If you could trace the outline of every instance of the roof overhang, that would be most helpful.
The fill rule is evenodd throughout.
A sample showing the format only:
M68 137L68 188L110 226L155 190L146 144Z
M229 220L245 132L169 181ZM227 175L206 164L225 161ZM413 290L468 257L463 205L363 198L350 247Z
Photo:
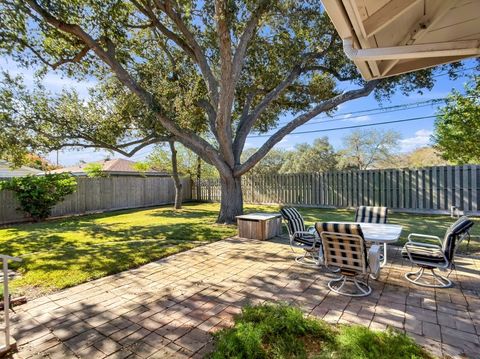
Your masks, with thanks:
M365 80L387 77L461 60L467 58L480 56L480 0L471 0L322 0L327 12L344 43L344 52L355 63Z

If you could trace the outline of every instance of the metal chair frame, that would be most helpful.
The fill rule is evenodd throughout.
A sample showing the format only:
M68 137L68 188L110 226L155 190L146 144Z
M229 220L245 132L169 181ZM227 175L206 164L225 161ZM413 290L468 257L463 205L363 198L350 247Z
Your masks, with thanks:
M333 279L328 282L328 287L334 292L343 295L353 297L362 297L367 296L372 293L372 289L368 283L371 272L370 268L368 264L368 260L363 249L365 245L364 239L361 235L335 232L329 232L325 231L320 233L324 250L324 264L326 268L332 270L331 265L339 269L341 276ZM329 246L324 243L327 241L332 241L327 236L341 237L350 240L357 240L361 249L358 254L361 258L361 266L356 266L330 263L330 257ZM349 292L342 290L347 283L352 283L355 290L357 291ZM371 250L378 252L379 246L377 245L373 245ZM365 278L365 280L357 280L362 274Z
M405 274L405 278L411 283L425 287L438 288L447 288L452 286L452 281L448 278L455 267L454 258L458 247L465 238L469 236L468 230L459 236L454 248L451 261L448 260L442 248L443 242L438 236L415 233L409 234L405 248L410 261L420 267L417 271L412 271ZM411 252L414 247L418 247L437 250L434 252L437 253L443 257L443 261L436 263L414 259ZM440 245L414 241L411 239L413 238L436 239ZM446 277L439 274L435 273L435 269L446 270L450 269ZM426 270L431 273L425 272Z
M293 253L296 254L295 261L300 264L310 266L318 266L322 265L323 261L323 257L320 239L316 231L314 226L310 226L305 230L292 232L289 224L289 220L282 213L282 218L286 224L287 230L289 234L289 241L290 247ZM311 236L315 237L310 245L295 241L295 238L305 234ZM305 252L299 256L298 253L295 249L301 249ZM303 228L305 228L303 217L300 217L303 223Z
M314 266L321 266L323 262L323 254L321 246L317 246L317 243L321 243L319 238L316 233L315 228L311 226L305 231L297 231L290 235L290 228L289 231L289 239L290 247L293 253L297 254L295 248L304 250L304 253L301 255L297 255L295 259L296 262L303 265ZM313 235L314 237L312 244L310 246L306 244L295 241L295 236L303 234Z

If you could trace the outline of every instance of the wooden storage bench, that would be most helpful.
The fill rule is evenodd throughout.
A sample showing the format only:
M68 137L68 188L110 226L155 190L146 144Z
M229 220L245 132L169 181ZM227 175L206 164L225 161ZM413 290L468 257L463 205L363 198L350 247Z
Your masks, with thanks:
M253 213L251 214L237 216L237 221L239 237L252 239L265 240L282 234L282 219L280 214L272 213Z

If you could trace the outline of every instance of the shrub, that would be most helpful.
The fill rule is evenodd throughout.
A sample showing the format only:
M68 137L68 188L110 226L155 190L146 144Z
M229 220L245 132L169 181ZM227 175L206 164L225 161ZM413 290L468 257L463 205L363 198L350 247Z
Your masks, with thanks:
M0 182L0 189L12 190L20 204L19 210L24 210L34 221L42 220L48 217L51 213L51 209L54 205L63 200L65 196L75 192L77 183L75 178L71 174L62 173L60 174L48 174L44 176L35 176L17 177L6 181Z

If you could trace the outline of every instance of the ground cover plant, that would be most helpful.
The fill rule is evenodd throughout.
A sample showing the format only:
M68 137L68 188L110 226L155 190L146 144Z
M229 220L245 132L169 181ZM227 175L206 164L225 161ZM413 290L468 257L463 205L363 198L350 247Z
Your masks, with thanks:
M0 253L22 257L22 263L11 263L12 267L20 276L11 282L14 292L33 296L43 294L129 269L181 251L235 235L237 231L235 226L219 225L215 223L219 208L219 203L187 203L181 211L174 211L170 206L122 211L66 218L37 223L21 224L0 228ZM406 241L407 233L416 232L443 235L447 226L455 220L447 216L419 215L392 213L389 217L389 222L404 225L404 230L399 245ZM354 212L350 210L299 208L309 226L317 221L346 221L353 220ZM280 206L246 205L246 212L278 212ZM470 244L469 251L480 251L480 243L474 237ZM480 223L473 230L473 234L480 234ZM463 244L462 251L467 248Z
M236 317L234 326L223 330L215 334L215 340L214 349L210 356L211 359L230 358L343 358L347 359L359 358L388 358L392 359L401 358L431 358L431 356L420 347L410 338L403 333L390 329L386 331L373 331L363 326L333 326L312 317L305 317L300 309L283 304L265 304L258 306L248 306L244 307L241 314Z

